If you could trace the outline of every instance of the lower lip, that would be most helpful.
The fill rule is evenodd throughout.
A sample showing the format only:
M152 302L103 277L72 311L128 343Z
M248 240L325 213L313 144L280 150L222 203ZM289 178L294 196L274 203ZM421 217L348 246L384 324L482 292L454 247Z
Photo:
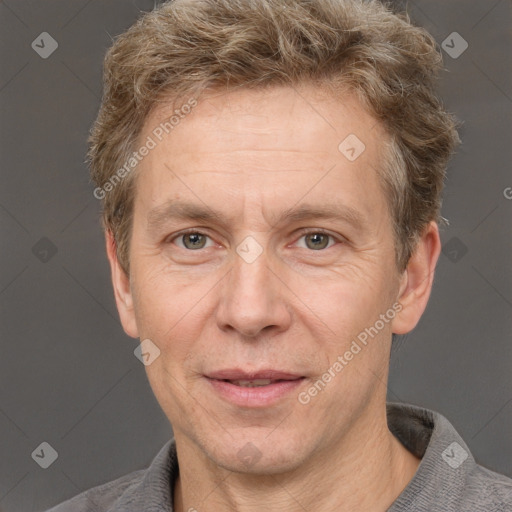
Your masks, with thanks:
M265 386L251 387L243 387L221 380L206 378L216 393L224 399L235 405L245 407L264 407L269 406L277 402L294 391L302 384L305 379L287 380L279 381Z

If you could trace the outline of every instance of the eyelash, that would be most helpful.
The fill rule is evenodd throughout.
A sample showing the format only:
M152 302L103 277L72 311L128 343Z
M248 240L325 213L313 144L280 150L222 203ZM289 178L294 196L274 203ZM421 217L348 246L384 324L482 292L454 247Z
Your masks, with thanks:
M314 229L305 228L304 230L299 231L300 236L297 241L309 234L322 234L326 236L335 243L323 249L316 251L311 250L311 252L322 252L334 246L334 245L346 242L347 240L340 236L336 236L329 232L320 228Z
M329 232L321 228L312 229L310 228L305 228L299 231L300 236L297 240L309 234L322 234L327 236L339 243L347 242L342 237L338 238ZM197 229L191 228L180 232L172 237L173 238L168 239L168 243L171 243L175 240L188 234L197 234L211 238L208 234L201 231ZM320 252L324 251L332 246L316 251L311 250L311 252ZM196 252L195 250L184 249L190 252Z

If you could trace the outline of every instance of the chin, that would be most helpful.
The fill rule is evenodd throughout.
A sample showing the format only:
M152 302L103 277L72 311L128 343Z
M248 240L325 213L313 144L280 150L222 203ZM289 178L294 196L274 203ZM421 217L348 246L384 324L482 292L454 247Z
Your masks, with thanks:
M227 434L220 439L218 438L207 446L202 448L209 458L218 466L233 472L255 475L274 475L292 471L301 466L307 457L304 439L295 440L293 436L282 431L278 436L275 430L270 435L268 430L257 432L251 435L250 429L243 429L247 432L237 432L237 435L232 437Z

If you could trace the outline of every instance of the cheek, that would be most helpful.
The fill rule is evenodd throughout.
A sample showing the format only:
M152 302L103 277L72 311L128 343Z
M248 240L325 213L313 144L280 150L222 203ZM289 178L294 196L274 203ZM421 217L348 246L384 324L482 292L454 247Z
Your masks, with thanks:
M145 267L141 265L134 268L133 277L133 290L135 314L141 337L149 338L167 351L186 350L182 345L188 345L187 340L197 339L199 332L212 309L211 298L214 295L210 293L217 280L198 276L184 276L183 272L169 271L169 266L156 263L150 265L148 261Z
M297 296L297 307L307 316L316 317L324 322L330 333L329 338L335 336L342 340L354 334L354 330L366 327L369 321L373 324L377 316L388 309L391 298L390 281L386 276L384 271L376 263L360 261L356 263L351 263L310 275L294 273L290 287Z
M174 301L178 289L160 268L139 265L133 267L133 292L135 313L140 334L153 339L161 339L163 334L171 329L178 321L180 317L180 309L175 306L186 307L185 301Z
M386 310L381 301L366 289L362 289L352 286L347 286L341 287L334 287L326 292L321 308L318 313L319 317L323 320L329 329L331 335L326 339L331 339L337 352L347 346L366 328L374 324L380 313Z
M384 315L391 310L393 314L392 281L382 272L362 276L354 270L350 276L358 275L359 279L334 279L323 283L324 294L312 295L303 301L307 304L322 304L318 309L312 308L322 322L317 321L311 313L307 313L311 325L313 321L318 327L315 336L318 351L322 351L328 358L328 363L322 372L332 370L336 376L328 387L329 391L319 398L318 404L333 414L345 414L344 408L350 402L354 407L368 399L370 391L380 385L389 363L389 345L392 316L387 316L383 322L380 315ZM341 366L337 369L333 366L337 360ZM346 397L341 401L336 397Z

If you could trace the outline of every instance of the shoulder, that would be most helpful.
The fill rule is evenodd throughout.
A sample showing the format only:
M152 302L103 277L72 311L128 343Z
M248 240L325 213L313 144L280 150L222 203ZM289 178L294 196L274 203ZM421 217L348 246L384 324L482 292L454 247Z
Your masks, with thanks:
M54 507L46 512L105 512L114 506L119 498L139 484L144 477L146 470L139 470L107 483L88 490Z
M485 510L489 512L500 512L512 510L512 479L492 471L476 463L467 475L465 485L465 505L470 506L480 505L481 506L485 505Z
M123 476L117 479L93 488L86 491L46 511L47 512L105 512L115 506L118 499L135 487L141 482L145 474L146 470L139 470Z
M46 511L47 512L139 512L153 506L152 510L172 510L172 490L179 471L175 440L172 439L165 444L154 458L148 468L132 472L117 479L90 489Z
M506 476L494 472L479 464L472 455L469 448L450 422L442 415L436 412L407 404L388 404L388 422L390 429L408 450L421 459L417 472L398 498L387 512L460 512L464 511L479 512L499 512L512 511L512 480Z

